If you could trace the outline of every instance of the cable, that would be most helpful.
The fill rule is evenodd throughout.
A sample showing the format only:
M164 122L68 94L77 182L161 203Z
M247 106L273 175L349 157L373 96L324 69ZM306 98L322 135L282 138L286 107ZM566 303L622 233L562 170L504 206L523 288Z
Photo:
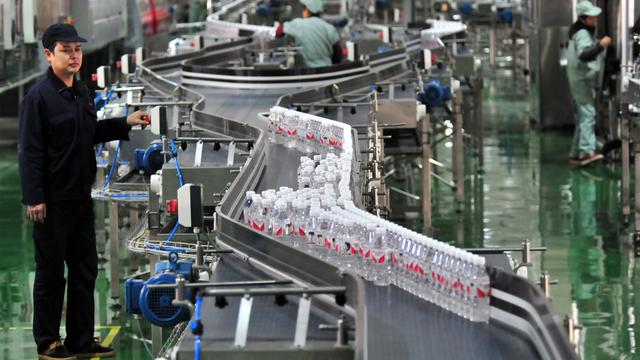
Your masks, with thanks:
M174 140L171 140L170 145L172 154L174 154L174 160L178 178L180 186L184 186L184 179L178 162L177 151L176 145Z
M174 227L169 236L165 242L163 242L163 245L165 245L170 242L173 238L179 226L179 222L176 221L176 223Z
M101 108L102 112L103 110L103 115L101 120L105 118L105 114L104 109L105 111L106 107L113 95L113 91L112 88L110 88L106 98L104 98L104 102ZM98 94L94 99L94 106L96 106L100 100L103 100L102 92L98 92ZM105 143L100 143L98 149L96 152L96 158L99 156L102 151L104 144Z
M177 149L174 140L171 140L170 145L172 154L174 154L174 161L179 182L180 186L184 186L184 179L178 162L177 153ZM179 222L176 221L176 223L173 229L167 239L163 242L163 246L169 243L173 238L175 234L179 227ZM159 248L154 246L148 246L148 248ZM185 251L187 249L175 248L176 249L181 249L181 251Z
M201 323L201 315L202 297L197 295L195 306L195 327L197 328ZM200 329L195 337L195 344L194 348L195 352L194 360L200 360L201 356L201 334L202 329Z
M101 153L103 149L104 143L100 143L98 148L96 152L96 158L98 158Z
M148 199L148 194L144 193L141 193L137 194L134 193L130 194L111 194L111 198L117 198L115 199L122 198L133 198Z
M107 189L115 168L117 167L118 161L119 152L121 144L121 142L119 139L116 149L112 166L110 170L106 180L103 186L103 191ZM128 116L128 107L125 107L125 116Z
M153 249L165 251L181 252L185 252L189 249L185 248L175 247L160 245L146 245L145 247L149 249Z
M143 344L147 352L150 356L152 355L152 351L151 350L148 346L146 340L147 340L144 336L140 322L141 321L139 317L136 322L138 326L138 330L140 335L140 340Z
M106 180L103 186L103 191L107 189L115 168L117 167L117 164L121 142L119 140L115 151L114 160L113 160L111 168L109 172Z

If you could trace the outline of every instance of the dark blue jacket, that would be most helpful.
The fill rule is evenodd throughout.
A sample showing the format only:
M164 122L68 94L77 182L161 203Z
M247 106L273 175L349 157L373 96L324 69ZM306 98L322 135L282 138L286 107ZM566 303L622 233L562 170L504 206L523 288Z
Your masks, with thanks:
M51 202L73 201L90 199L92 186L96 172L96 162L94 144L120 139L128 140L129 127L125 117L97 121L91 93L85 85L75 80L72 87L68 87L49 69L46 75L32 86L21 103L19 110L19 135L18 152L23 204L30 205Z

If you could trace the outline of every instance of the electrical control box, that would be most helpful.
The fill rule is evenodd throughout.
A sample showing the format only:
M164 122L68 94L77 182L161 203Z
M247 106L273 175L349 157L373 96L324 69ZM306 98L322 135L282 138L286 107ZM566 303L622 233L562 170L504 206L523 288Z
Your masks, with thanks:
M167 108L164 106L155 106L150 111L150 124L151 132L156 135L167 135Z
M431 50L427 49L423 49L423 56L424 70L427 70L431 68L432 66L432 55Z
M191 184L185 184L177 190L178 208L178 221L181 226L186 227L202 227L203 223L203 201L202 203L203 194L201 185Z
M139 67L140 66L141 66L143 61L144 61L146 56L146 52L144 48L142 47L137 47L135 51L135 65Z
M121 63L121 70L122 74L130 74L134 73L136 68L136 65L133 54L124 54L126 55L122 55L120 63Z
M32 44L37 42L37 35L36 23L37 9L36 0L22 0L22 24L23 40L25 44Z
M111 83L111 71L110 66L101 66L97 68L96 77L96 79L97 87L102 89L110 87Z
M204 48L205 46L204 41L204 37L201 35L194 35L194 37L192 39L192 47L197 50L200 50Z
M352 62L358 60L359 55L358 52L358 47L356 43L352 41L348 41L344 44L346 44L347 54L347 59Z
M2 15L2 42L4 50L13 50L16 46L16 9L14 0L0 0L1 11Z

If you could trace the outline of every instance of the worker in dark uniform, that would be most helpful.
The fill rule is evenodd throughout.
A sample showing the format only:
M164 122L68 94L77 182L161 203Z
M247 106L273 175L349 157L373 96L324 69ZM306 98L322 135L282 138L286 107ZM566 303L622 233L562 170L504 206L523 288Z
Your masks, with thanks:
M23 201L27 208L27 216L34 224L33 234L36 268L33 296L34 309L33 332L40 359L73 359L77 357L114 356L113 349L102 346L94 339L94 289L97 272L97 256L95 240L93 207L91 189L96 173L95 144L118 139L128 139L128 132L133 125L146 125L145 112L137 111L127 117L97 121L91 94L86 86L75 79L75 75L80 69L83 57L81 43L87 41L78 35L74 27L66 24L54 24L46 30L42 38L45 56L50 65L46 75L32 86L20 105L19 112L20 117L18 155ZM59 333L65 288L64 265L68 270L66 321L66 338L63 346Z

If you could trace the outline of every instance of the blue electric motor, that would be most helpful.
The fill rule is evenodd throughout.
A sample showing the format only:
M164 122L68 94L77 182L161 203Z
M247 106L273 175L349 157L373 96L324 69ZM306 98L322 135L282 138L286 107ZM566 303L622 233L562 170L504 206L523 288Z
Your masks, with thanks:
M272 10L270 5L268 4L258 4L256 8L256 13L261 16L263 17L267 17L271 15Z
M473 4L470 2L467 2L463 3L459 3L458 5L458 9L461 14L467 16L471 16L473 12Z
M384 11L389 8L389 0L375 0L374 6L375 6L376 11Z
M434 107L441 106L443 103L451 98L451 89L449 85L442 86L439 80L434 79L428 81L424 83L423 89L424 93L419 95L418 96L418 100L429 107Z
M188 281L193 281L192 270L192 261L178 261L177 253L171 253L169 261L163 261L156 264L156 274L146 281L135 279L130 279L125 282L125 309L128 314L141 314L154 325L162 327L172 327L191 318L188 308L176 306L170 304L175 297L175 289L150 289L147 285L168 284L175 284L178 273L182 275ZM189 288L185 288L184 293L186 299L191 298L191 292Z
M142 170L148 175L154 174L161 169L164 162L164 158L162 152L162 144L159 142L153 142L148 148L144 149L135 149L135 165L137 170Z
M505 9L498 9L497 16L497 21L501 23L507 24L511 24L513 21L513 11L507 8L503 8Z

